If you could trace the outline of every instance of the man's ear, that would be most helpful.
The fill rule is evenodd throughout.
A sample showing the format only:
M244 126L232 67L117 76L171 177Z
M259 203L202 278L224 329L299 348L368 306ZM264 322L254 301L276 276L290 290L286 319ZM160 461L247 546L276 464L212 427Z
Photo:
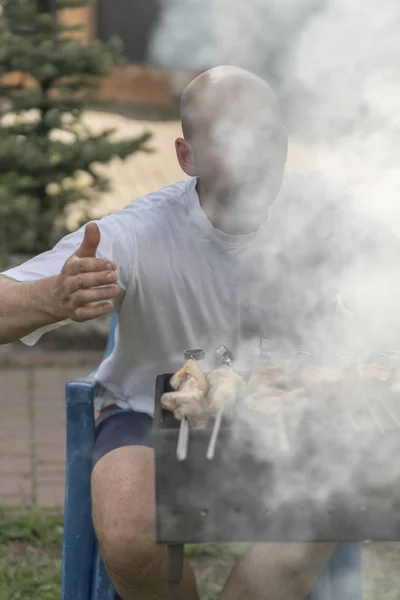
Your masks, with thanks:
M193 152L192 148L189 142L183 138L177 138L175 142L175 148L178 161L183 171L188 175L192 177L196 175L196 170L194 161Z

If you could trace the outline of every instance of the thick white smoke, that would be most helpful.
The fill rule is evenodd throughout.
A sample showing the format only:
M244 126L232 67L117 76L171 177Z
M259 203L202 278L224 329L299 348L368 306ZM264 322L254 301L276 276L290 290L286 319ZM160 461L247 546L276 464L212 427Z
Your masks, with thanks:
M272 86L282 104L290 133L312 142L317 147L315 165L317 170L351 186L359 192L360 205L381 217L393 228L400 233L400 211L397 198L400 176L398 147L400 134L400 45L398 41L400 30L400 8L397 0L383 0L378 4L373 0L253 0L246 2L237 0L162 0L161 18L155 28L149 59L162 66L198 72L219 64L231 64L245 68L265 78Z
M395 231L400 232L400 170L399 159L400 123L400 5L398 0L229 0L163 0L164 11L155 30L151 51L151 61L163 66L199 72L216 65L227 64L243 67L261 76L269 82L280 100L290 135L304 140L314 147L315 169L324 175L349 187L355 194L357 208L382 218ZM328 505L335 493L344 491L362 495L352 478L366 450L361 444L358 453L348 457L346 464L339 462L327 451L314 457L318 468L324 468L324 461L331 478L318 490L320 503ZM397 280L389 290L386 282L379 286L381 273L374 273L374 286L367 282L354 286L369 317L371 338L380 331L385 301L394 291ZM392 457L381 456L385 446L379 446L379 469L369 475L378 485L384 486L397 476L390 466ZM299 487L280 489L277 502L297 497ZM303 217L307 222L309 215L292 213L292 221L285 222L286 230L296 228ZM263 453L264 430L255 435L254 454ZM319 334L319 328L304 330L303 341ZM358 265L350 279L360 274L365 265ZM361 349L365 339L355 341L356 351ZM388 510L393 509L395 500L388 498ZM251 287L246 287L245 291L251 303ZM299 287L307 281L299 274ZM351 247L352 239L344 241Z
M373 0L253 0L246 2L235 0L198 1L163 0L160 20L155 28L150 54L152 61L165 66L200 71L219 64L230 64L245 68L265 78L271 85L281 102L290 137L299 138L313 146L313 169L350 189L354 206L364 212L371 213L381 219L396 233L400 233L400 165L398 148L400 139L400 6L397 0L382 0L379 5ZM371 332L375 334L381 327L381 317L386 305L385 299L394 292L392 281L396 276L385 277L384 266L378 265L378 271L350 294L358 309L358 300L366 306L361 310L370 311ZM310 219L310 214L286 213L285 231L300 228L300 219ZM365 273L365 265L357 264L346 280L352 282ZM235 139L231 145L238 153L236 164L241 158L245 144ZM353 239L341 241L340 250L345 251L344 244L352 245ZM321 191L316 194L323 200Z

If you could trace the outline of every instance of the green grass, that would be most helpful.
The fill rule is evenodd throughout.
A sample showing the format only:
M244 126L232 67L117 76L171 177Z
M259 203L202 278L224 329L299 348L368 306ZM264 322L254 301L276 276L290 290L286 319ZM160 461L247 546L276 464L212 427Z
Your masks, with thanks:
M20 513L0 507L0 547L9 542L18 542L23 541L38 545L51 551L59 549L62 541L63 529L63 512L52 509L38 509Z
M0 600L60 600L61 568L61 547L63 531L63 521L62 514L43 510L36 510L18 514L0 508Z
M222 590L222 586L215 584L207 582L199 582L198 586L198 590L201 600L218 600L219 597Z
M38 559L34 552L29 558L24 560L21 564L11 565L8 559L0 559L0 600L60 600L61 562L52 560L47 562ZM31 559L34 564L28 564Z
M61 551L63 531L63 517L61 511L57 512L53 509L15 510L0 508L0 600L60 600L61 564ZM223 585L236 558L246 551L246 544L213 544L195 545L187 544L184 551L189 556L197 578L201 600L217 600ZM365 544L364 557L364 600L400 600L400 544L382 543Z
M63 531L63 516L61 511L48 510L42 508L29 511L25 510L13 510L0 507L0 600L59 600L61 592L61 551ZM202 600L217 600L223 581L213 582L219 579L214 573L224 573L225 565L243 552L243 544L205 544L203 545L186 545L185 550L195 565L199 583L199 589Z

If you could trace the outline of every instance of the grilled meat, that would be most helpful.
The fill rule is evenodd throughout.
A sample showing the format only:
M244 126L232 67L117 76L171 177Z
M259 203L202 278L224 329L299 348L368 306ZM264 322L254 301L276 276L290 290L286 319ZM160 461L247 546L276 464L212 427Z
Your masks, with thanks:
M258 411L267 416L276 415L281 411L290 411L297 421L297 415L301 415L307 403L306 392L299 380L297 383L293 378L294 373L291 372L288 361L275 365L259 365L252 371L247 388L248 394L244 399L244 406L250 410Z
M245 388L246 383L233 369L224 365L218 367L213 371L206 378L194 361L190 360L179 371L172 376L170 383L174 390L163 394L161 401L163 408L172 411L178 420L187 417L191 424L198 426L203 423L210 417L215 415L221 406L232 407L235 402L239 390Z
M195 361L190 358L180 370L171 377L170 384L174 391L164 393L161 399L161 403L164 409L169 410L174 413L175 418L179 420L187 418L191 425L203 425L208 416L209 412L209 402L206 395L208 388L207 380Z
M273 387L285 389L288 383L288 375L286 365L284 362L277 365L258 365L252 372L248 384L249 388L257 388L261 386Z
M242 377L235 372L232 368L224 365L218 367L208 375L207 379L208 387L208 392L207 397L210 407L211 414L215 415L221 406L229 410L235 404L238 392L245 388L246 384Z
M392 387L399 383L398 370L391 365L381 364L372 362L356 365L346 370L332 367L320 366L295 367L289 360L275 365L259 365L252 371L248 384L232 368L225 365L219 366L206 377L202 372L195 361L189 360L178 372L173 375L170 382L174 390L163 395L161 401L164 408L173 412L176 418L180 420L187 417L190 423L199 426L204 425L211 416L215 416L222 405L229 411L235 403L238 393L245 391L244 403L246 407L269 415L281 410L296 413L302 412L311 398L340 396L347 397L351 389L360 388L360 386L386 382Z
M304 388L299 388L291 390L287 390L261 385L255 391L244 398L244 404L246 408L260 412L265 415L271 415L276 414L281 411L286 412L291 412L294 416L299 413L302 413L308 404L307 393Z
M199 389L206 395L207 389L207 383L206 378L197 364L193 359L189 359L181 369L172 376L170 382L171 386L176 390L180 390L184 384L188 379L193 378L197 383Z
M375 363L364 363L355 367L352 371L354 377L361 381L387 381L392 379L397 378L397 370L391 365Z
M344 383L349 377L348 373L340 369L328 367L319 367L310 367L304 368L293 374L291 385L304 388L312 392L321 388L329 387L333 385L339 385Z

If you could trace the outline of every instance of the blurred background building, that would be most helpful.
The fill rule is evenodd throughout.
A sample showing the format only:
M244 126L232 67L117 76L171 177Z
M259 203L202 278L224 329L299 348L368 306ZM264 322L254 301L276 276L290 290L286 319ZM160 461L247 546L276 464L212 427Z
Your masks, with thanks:
M62 12L61 18L65 23L72 24L84 23L85 27L78 35L87 42L96 39L106 42L111 36L122 39L125 64L113 68L109 79L104 82L98 94L98 98L137 105L148 105L156 107L171 108L176 107L181 92L196 73L196 68L179 69L179 65L161 66L149 65L152 36L161 14L161 4L156 0L97 0L91 6L71 10L67 9Z

